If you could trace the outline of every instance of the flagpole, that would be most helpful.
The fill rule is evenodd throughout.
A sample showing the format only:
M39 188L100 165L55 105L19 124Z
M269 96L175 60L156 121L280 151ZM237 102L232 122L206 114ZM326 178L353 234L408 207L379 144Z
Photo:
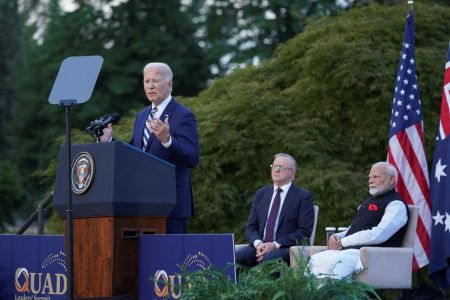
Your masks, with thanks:
M414 1L412 0L408 0L408 2L407 2L410 6L410 10L413 11L413 7Z

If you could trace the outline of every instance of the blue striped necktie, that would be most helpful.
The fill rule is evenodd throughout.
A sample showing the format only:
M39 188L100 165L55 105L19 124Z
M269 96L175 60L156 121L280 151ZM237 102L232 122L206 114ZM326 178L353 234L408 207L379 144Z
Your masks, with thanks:
M144 127L143 144L143 150L145 150L149 140L151 132L152 132L150 128L150 121L153 120L155 115L158 110L157 107L153 107L147 118L146 122L146 126Z

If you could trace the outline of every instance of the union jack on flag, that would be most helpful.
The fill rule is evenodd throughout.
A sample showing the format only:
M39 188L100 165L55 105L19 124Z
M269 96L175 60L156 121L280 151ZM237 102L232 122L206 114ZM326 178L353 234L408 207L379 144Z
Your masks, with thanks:
M407 204L419 206L419 215L416 232L416 238L414 242L414 248L413 271L428 264L428 258L430 243L431 213L431 204L429 192L429 181L425 150L423 128L423 117L416 71L416 65L414 45L414 17L411 10L406 20L403 45L397 72L390 127L388 153L388 162L395 166L399 174L398 182L396 188Z

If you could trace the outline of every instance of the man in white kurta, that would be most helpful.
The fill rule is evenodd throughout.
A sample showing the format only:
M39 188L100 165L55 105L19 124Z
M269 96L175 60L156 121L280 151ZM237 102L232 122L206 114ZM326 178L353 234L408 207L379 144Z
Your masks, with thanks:
M362 269L362 265L359 258L360 254L360 248L367 245L386 247L397 247L401 245L406 228L408 217L408 211L406 203L394 189L397 182L398 175L396 169L390 164L386 162L380 162L373 165L369 174L369 192L372 197L365 200L360 206L350 226L346 231L332 235L329 239L328 244L328 250L314 254L309 261L309 267L312 273L319 278L328 277L338 279L348 277L354 272Z

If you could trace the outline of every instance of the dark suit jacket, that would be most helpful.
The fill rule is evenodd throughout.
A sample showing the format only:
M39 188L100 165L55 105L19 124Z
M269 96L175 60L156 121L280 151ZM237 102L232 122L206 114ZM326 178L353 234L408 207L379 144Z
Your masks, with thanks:
M199 149L196 119L192 111L177 102L173 97L159 118L164 121L166 114L169 118L170 134L173 142L169 148L165 148L159 140L152 133L145 151L175 165L176 167L176 194L177 202L169 217L176 218L182 218L192 216L194 211L190 174L190 170L198 164L199 160ZM140 149L143 149L143 134L146 121L151 110L151 104L138 113L135 121L132 139L130 144Z
M314 221L314 216L313 197L311 193L292 184L287 193L280 214L278 225L276 232L276 242L280 244L282 248L302 244L304 237L309 244L309 238L312 232ZM256 239L263 240L264 229L267 220L270 203L274 190L272 185L257 190L252 206L245 232L251 246Z

